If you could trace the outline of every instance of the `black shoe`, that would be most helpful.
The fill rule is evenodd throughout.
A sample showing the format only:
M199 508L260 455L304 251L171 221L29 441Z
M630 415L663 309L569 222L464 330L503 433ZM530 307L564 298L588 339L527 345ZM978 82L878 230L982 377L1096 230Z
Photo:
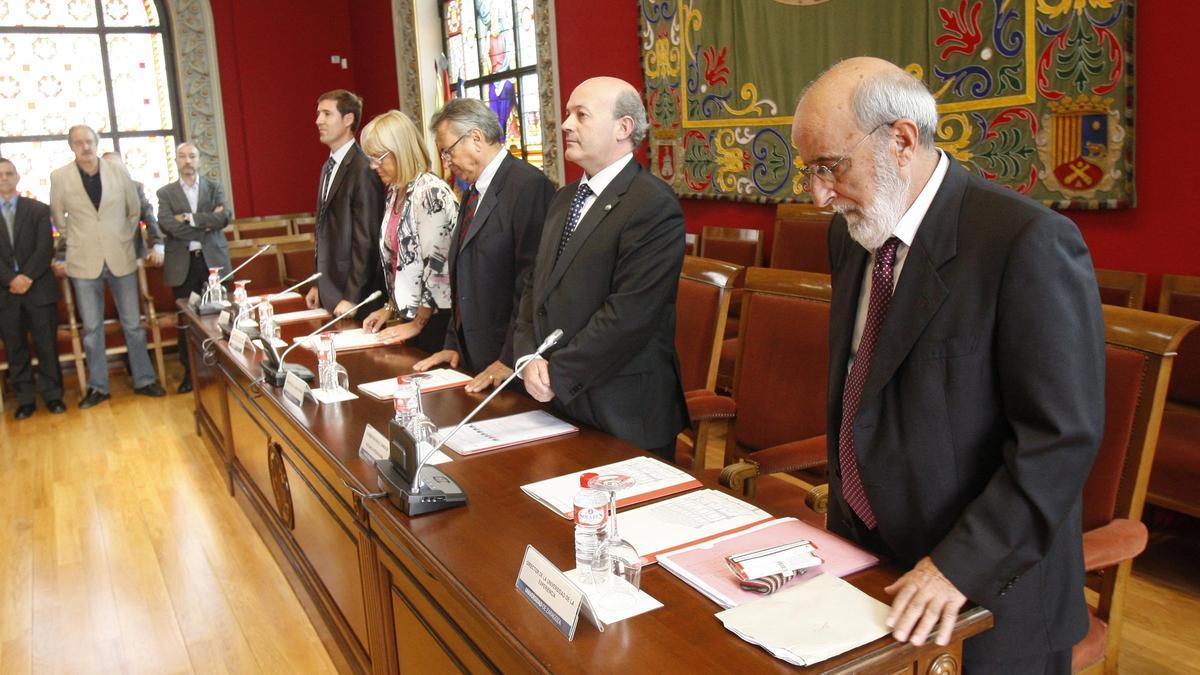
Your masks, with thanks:
M86 396L80 401L79 406L80 409L86 409L108 400L111 396L107 393L101 392L99 390L89 389Z
M193 391L193 386L189 376L186 376L183 380L179 385L177 389L177 393L182 394L189 393Z
M166 395L165 391L156 381L141 387L133 389L136 394L151 397L162 397Z
M35 411L35 404L28 404L20 405L15 412L15 420L23 420L33 415Z
M66 412L66 407L62 400L58 399L46 402L46 406L49 412L53 414L60 414Z

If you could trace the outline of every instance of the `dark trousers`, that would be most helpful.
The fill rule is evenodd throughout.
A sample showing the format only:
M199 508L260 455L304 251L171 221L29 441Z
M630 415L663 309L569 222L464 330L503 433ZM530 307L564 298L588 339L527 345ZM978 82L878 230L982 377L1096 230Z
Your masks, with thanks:
M1006 675L1010 673L1019 673L1029 675L1069 675L1071 671L1071 663L1072 649L1067 649L1031 658L1017 659L996 662L971 659L964 652L963 671L964 675Z
M202 295L207 280L208 270L201 250L190 252L188 272L184 282L179 286L173 287L173 294L176 299L186 299L194 292ZM183 367L183 379L187 380L190 373L190 359L187 338L186 327L182 321L182 313L178 325L178 348L180 361Z
M39 362L37 387L41 392L43 401L61 400L63 395L62 376L56 348L57 304L32 305L10 298L9 306L0 311L0 337L6 345L9 367L8 378L14 388L19 406L35 403L35 388L29 343L31 338Z

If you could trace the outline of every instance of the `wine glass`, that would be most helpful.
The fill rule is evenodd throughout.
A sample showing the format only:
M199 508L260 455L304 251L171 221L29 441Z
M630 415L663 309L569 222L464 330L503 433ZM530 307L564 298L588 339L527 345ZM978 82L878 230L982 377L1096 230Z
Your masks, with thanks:
M595 477L589 482L589 487L607 492L609 496L608 536L605 545L609 552L611 573L606 581L605 589L598 599L599 604L606 609L619 611L630 607L636 600L640 583L640 576L643 562L641 557L629 542L620 538L617 523L617 493L635 485L636 481L630 476L618 474L603 474Z

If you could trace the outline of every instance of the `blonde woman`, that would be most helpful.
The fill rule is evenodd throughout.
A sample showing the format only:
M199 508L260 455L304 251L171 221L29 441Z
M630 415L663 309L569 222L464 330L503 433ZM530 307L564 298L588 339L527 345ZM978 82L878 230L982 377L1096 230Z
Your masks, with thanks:
M361 132L362 148L387 189L387 200L381 225L380 248L388 301L384 307L369 314L362 324L367 332L378 332L388 342L404 342L430 353L441 349L451 312L451 292L447 260L458 211L456 198L448 185L429 171L430 159L415 124L403 112L392 110L375 117ZM384 328L388 321L397 316L401 323Z

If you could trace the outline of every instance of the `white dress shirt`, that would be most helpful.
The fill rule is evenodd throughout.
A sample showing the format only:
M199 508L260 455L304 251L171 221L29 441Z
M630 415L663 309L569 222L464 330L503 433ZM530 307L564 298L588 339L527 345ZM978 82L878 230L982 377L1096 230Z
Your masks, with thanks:
M476 202L476 209L482 201L503 160L508 154L506 149L502 148L482 171L476 181L473 185L478 194Z
M939 149L939 160L933 173L916 199L898 222L892 234L900 240L893 268L893 293L897 285L909 250L917 232L948 170L949 164L948 157ZM858 350L866 319L871 291L875 252L871 252L864 273L864 278L859 299L847 372L852 365Z
M195 227L195 223L193 215L198 209L199 185L199 177L190 185L181 177L179 182L187 200L191 211L188 215L188 220L189 224ZM202 248L201 242L197 241L188 241L188 252L196 251Z
M633 158L633 153L627 153L600 171L593 177L589 177L585 174L581 180L581 185L588 185L592 192L584 202L581 208L579 219L580 223L597 198Z

